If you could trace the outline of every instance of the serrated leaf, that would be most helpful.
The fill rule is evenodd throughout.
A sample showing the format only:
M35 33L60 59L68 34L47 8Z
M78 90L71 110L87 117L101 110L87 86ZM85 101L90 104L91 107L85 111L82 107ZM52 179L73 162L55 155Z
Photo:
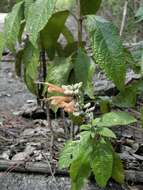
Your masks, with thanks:
M117 153L114 152L113 154L114 158L113 164L112 177L115 181L122 184L123 182L124 184L124 178L125 178L123 165L121 160Z
M36 0L35 3L33 3L28 12L28 16L26 24L26 30L29 34L31 43L36 47L37 47L37 44L36 44L39 34L39 33L46 25L48 21L54 12L55 4L55 0Z
M0 32L0 61L2 56L2 55L4 47L4 36L3 32Z
M90 3L89 0L80 0L81 12L82 15L95 14L96 14L96 13L100 7L101 1L103 0L90 0Z
M38 73L39 57L39 51L33 47L34 46L30 43L28 43L28 44L24 51L23 56L24 72L24 79L27 87L30 91L32 93L36 95L37 95L37 85L35 83L36 79L37 81Z
M117 31L116 27L110 22L100 17L94 16L88 16L87 18L86 27L90 37L91 44L93 51L94 57L96 61L105 72L108 78L112 80L120 91L124 89L125 80L126 66L126 54L120 38Z
M81 190L81 189L84 185L85 181L89 176L91 172L90 165L89 161L90 151L87 150L89 149L85 149L85 151L81 154L79 158L73 162L72 163L70 169L71 185L71 190Z
M87 124L84 124L80 126L80 130L90 130L91 129L91 125Z
M59 160L59 168L61 169L68 168L72 162L73 160L73 152L76 146L77 146L77 142L75 141L71 141L67 142L60 155Z
M59 86L67 84L68 78L69 78L69 74L72 69L71 59L70 57L68 58L58 58L58 57L50 64L49 64L48 68L48 72L47 76L46 81L51 83L54 84L59 85Z
M126 87L124 91L120 92L117 96L113 97L113 104L119 107L127 108L130 107L134 107L136 103L137 95L137 89L135 88L130 87Z
M59 12L58 12L52 15L52 16L49 20L47 24L41 32L41 41L43 49L45 49L50 59L53 59L55 54L56 43L60 35L63 30L65 23L69 15L69 11L61 11ZM51 54L51 49L53 50Z
M97 128L97 133L102 136L104 137L115 138L116 138L116 136L114 132L108 128L104 127L100 128Z
M126 108L130 107L134 107L136 103L137 97L137 95L143 92L143 82L141 78L140 80L134 81L126 87L124 91L120 92L117 96L113 97L113 104L120 107L124 107ZM127 95L128 93L128 97Z
M104 142L106 141L99 141L94 148L91 159L91 165L93 172L94 173L97 184L102 187L105 187L112 174L113 160L113 156L111 148Z
M67 143L66 144L62 151L60 155L59 164L59 165L61 169L69 167L71 163L75 160L76 160L83 155L83 154L87 148L89 149L87 150L91 151L91 149L87 147L89 146L90 134L90 132L88 131L85 132L85 131L80 133L80 140L76 141L70 141Z
M100 127L109 127L121 125L128 125L132 123L135 123L137 120L132 116L126 112L111 112L104 114L96 125Z
M15 46L16 42L18 39L21 28L21 23L24 18L24 14L23 1L18 3L13 7L12 11L7 15L7 16L5 20L4 29L5 46L11 50L13 52L15 52Z
M29 10L31 6L35 1L36 0L24 0L24 9L25 7L24 12L25 17L27 20Z
M76 80L78 82L83 82L83 87L85 94L86 94L90 97L93 98L94 94L93 85L93 78L95 71L95 64L93 60L89 57L88 56L84 51L85 50L80 49L79 48L77 52L73 58L74 68Z

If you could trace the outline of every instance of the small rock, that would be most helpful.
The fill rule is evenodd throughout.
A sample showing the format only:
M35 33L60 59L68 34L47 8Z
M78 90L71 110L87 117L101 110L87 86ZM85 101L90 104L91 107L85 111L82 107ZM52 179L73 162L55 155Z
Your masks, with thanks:
M14 160L17 161L15 160L20 161L24 160L29 157L29 155L25 152L21 152L13 156L12 160Z
M0 159L9 160L10 152L10 150L3 152L1 156L0 154Z
M13 112L13 115L16 116L20 116L21 115L21 111L16 111L18 112Z
M30 104L36 104L36 100L27 100L27 103Z
M57 128L56 131L57 133L64 134L64 129L60 127L61 128Z
M25 149L24 152L28 154L29 155L33 153L36 148L36 147L31 146L33 145L28 144Z

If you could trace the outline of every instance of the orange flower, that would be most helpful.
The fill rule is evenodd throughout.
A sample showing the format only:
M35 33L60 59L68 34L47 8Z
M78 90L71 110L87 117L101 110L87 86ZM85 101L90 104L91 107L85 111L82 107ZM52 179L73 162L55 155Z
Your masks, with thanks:
M75 103L76 102L72 101L71 102L65 105L64 110L65 112L72 113L75 111Z
M53 96L48 99L52 101L51 104L53 101L53 104L59 104L60 102L64 102L68 103L72 101L73 98L69 96Z
M56 106L60 108L63 108L65 112L74 112L75 107L75 103L72 97L68 96L53 96L48 99L51 100L51 104Z
M48 92L51 93L55 92L58 93L64 93L64 89L55 85L54 85L50 83L48 83Z

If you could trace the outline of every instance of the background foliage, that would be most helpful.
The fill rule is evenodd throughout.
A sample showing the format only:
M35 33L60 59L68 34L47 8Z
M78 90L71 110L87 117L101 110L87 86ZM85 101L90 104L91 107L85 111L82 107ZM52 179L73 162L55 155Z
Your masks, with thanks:
M136 20L135 16L136 12L141 5L143 5L143 0L128 0L128 6L126 22L124 30L123 37L126 41L131 42L135 42L141 40L142 40L143 36L142 34L142 30L143 28L141 24L137 23L136 24ZM108 20L110 20L119 28L120 28L122 16L123 14L123 8L126 0L119 0L121 1L113 0L103 0L102 7L100 10L101 14L106 18L108 18Z
M143 36L143 34L141 34L141 32L143 28L140 23L135 23L136 20L134 16L138 8L142 5L143 5L143 0L128 0L128 10L125 28L124 29L123 38L131 42L135 42L141 40ZM102 0L102 5L100 10L99 13L100 14L109 20L110 20L119 28L120 28L122 16L123 14L123 9L125 1L126 0L119 0L121 1L113 0ZM11 8L16 1L17 0L0 0L0 12L7 12L11 10Z

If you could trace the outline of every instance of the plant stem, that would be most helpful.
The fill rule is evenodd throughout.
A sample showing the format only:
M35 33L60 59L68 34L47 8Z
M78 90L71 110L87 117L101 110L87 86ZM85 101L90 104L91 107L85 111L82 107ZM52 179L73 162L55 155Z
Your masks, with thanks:
M37 102L38 106L41 106L41 102L42 96L41 98L42 92L42 84L39 84L38 82L37 86L38 90L37 91ZM39 56L39 63L38 76L38 81L42 82L40 81L42 81L41 76L42 71L42 67L41 54Z
M51 136L51 140L49 150L51 157L53 156L53 152L54 138L54 132L51 119L50 116L50 111L49 104L47 101L46 103L47 117L48 127L50 128Z
M45 83L47 72L46 61L45 50L42 50L41 53L41 57L43 69L43 80Z
M81 7L80 0L77 0L77 12L78 20L77 18L78 22L78 47L81 48L82 46L82 23L83 19L81 13Z
M41 82L42 83L38 83L38 96L37 101L38 99L38 105L41 105L41 100L43 97L42 92L43 94L44 84L41 84L45 82L47 73L46 60L45 50L42 50L40 53L40 59L39 74L39 78L38 76L39 80L37 80Z

